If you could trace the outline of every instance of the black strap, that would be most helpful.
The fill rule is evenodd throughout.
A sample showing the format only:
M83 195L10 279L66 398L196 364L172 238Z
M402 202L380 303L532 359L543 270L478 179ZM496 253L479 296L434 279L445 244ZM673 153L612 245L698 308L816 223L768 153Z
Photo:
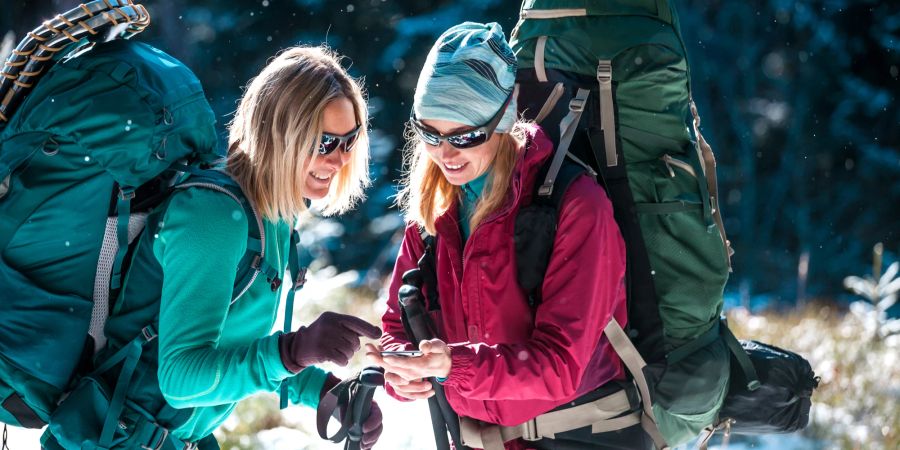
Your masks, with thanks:
M436 236L431 235L421 225L418 229L424 245L424 250L423 254L417 263L421 275L423 279L423 286L417 286L424 291L427 300L426 304L429 311L436 311L440 310L440 304L437 286L436 265Z
M26 404L16 392L12 392L0 405L16 419L20 426L27 428L41 428L47 424L40 419L36 412Z
M626 331L642 356L649 365L665 358L662 329L662 321L659 315L657 298L649 261L649 257L634 207L634 201L626 170L626 163L611 167L602 166L599 172L613 206L614 216L626 245L626 293L629 322ZM593 126L588 129L588 141L595 160L605 161L605 148L603 132L598 126ZM622 152L622 146L620 141L617 145L618 160L626 161Z
M520 285L525 292L531 307L536 307L541 303L542 297L541 289L546 271L552 254L553 246L564 197L570 186L578 177L586 172L583 167L566 160L559 169L550 196L541 195L540 190L541 186L536 182L531 204L520 209L515 225L514 235L515 239L517 277ZM538 174L537 181L543 179L550 167L550 162L546 162Z
M371 410L372 400L376 389L384 384L383 368L377 367L366 367L358 375L343 381L332 388L321 400L317 409L317 431L321 438L336 443L345 441L344 450L359 450L363 433L362 425L369 416ZM331 417L337 418L341 424L340 430L328 437L327 426Z

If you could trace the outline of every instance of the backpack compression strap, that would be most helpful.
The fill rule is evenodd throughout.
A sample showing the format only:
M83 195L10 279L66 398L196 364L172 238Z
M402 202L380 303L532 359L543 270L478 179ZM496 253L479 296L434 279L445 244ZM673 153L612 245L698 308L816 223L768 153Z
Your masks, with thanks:
M299 234L296 229L292 229L291 234L288 265L288 269L292 282L286 297L284 317L284 325L283 329L284 333L290 333L292 329L292 319L294 308L294 301L296 292L303 288L307 280L306 276L309 261L301 261L300 243ZM283 383L280 390L280 408L284 409L288 407L288 387L287 383Z
M97 0L79 6L44 22L28 34L9 55L0 74L0 126L8 122L19 105L41 76L53 63L54 55L85 37L90 41L105 41L117 38L120 34L126 39L140 32L150 24L150 15L141 4L135 4L130 0Z

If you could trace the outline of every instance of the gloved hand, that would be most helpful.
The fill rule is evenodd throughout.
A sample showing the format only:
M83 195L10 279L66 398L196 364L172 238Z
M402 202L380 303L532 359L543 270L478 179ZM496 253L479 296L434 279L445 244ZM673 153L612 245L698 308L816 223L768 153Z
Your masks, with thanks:
M371 405L370 414L362 426L363 435L360 442L361 450L370 450L375 444L383 431L382 414L377 403L373 400Z
M282 362L286 368L292 372L297 373L307 366L328 361L344 366L348 364L351 357L360 347L359 337L367 337L373 339L381 337L381 330L376 326L356 317L326 311L307 327L302 327L297 331L281 335L279 339L279 350Z
M382 414L377 403L373 399L368 418L363 423L362 427L363 435L360 441L360 446L361 450L370 450L377 441L383 431ZM334 375L329 373L324 383L320 394L320 398L324 397L332 388L342 381ZM344 417L346 413L346 405L342 405L339 416Z

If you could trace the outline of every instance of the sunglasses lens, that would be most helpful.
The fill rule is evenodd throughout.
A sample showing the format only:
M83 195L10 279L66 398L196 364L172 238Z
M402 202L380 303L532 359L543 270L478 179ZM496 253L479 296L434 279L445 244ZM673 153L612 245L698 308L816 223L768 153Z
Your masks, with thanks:
M354 135L347 138L344 145L342 150L346 153L349 153L352 149L359 135L358 134L354 134Z
M323 135L321 141L319 148L319 153L323 155L329 154L335 150L338 146L340 142L339 139L331 136Z
M416 132L421 139L427 144L433 146L437 146L441 143L439 137L425 130L415 122L413 127Z
M487 134L483 131L477 130L479 131L473 131L462 135L450 137L447 139L450 144L457 148L463 149L470 148L483 144L487 139Z

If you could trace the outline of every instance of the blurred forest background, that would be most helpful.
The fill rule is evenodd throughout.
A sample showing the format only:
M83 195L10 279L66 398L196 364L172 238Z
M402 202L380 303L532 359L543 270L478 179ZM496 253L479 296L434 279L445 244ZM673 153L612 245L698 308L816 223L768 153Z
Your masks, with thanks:
M900 244L900 37L900 2L872 0L675 0L691 65L693 93L703 120L703 132L716 152L725 227L736 250L734 270L726 292L736 330L797 351L809 357L824 383L810 436L832 442L821 448L896 448L900 443L900 371L896 265ZM372 308L395 258L402 221L392 203L400 173L402 135L419 70L434 39L449 26L466 20L499 22L508 34L518 18L519 1L323 0L144 0L153 24L135 39L148 42L184 61L199 76L218 118L223 151L225 127L243 87L274 53L290 45L327 43L346 57L352 74L365 78L370 104L374 183L365 202L347 217L314 220L303 238L323 275L339 275L331 294L305 291L315 306L304 315L323 309L354 311L377 322L380 313ZM13 43L44 19L78 5L76 0L0 0L0 36ZM253 448L261 444L245 436L283 423L255 409L241 409L239 415L254 425L230 425L220 437L231 448ZM782 441L771 448L812 448L809 440L793 447Z

